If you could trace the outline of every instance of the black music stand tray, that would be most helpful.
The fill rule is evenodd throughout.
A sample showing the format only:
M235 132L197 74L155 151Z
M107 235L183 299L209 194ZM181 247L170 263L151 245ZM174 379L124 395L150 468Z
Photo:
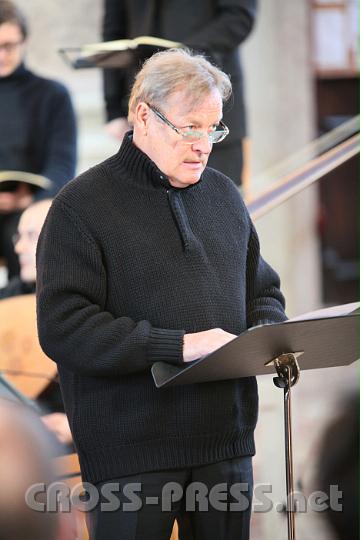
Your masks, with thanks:
M291 419L291 388L299 381L300 369L311 369L349 365L359 359L359 302L313 312L281 323L258 326L246 331L235 339L211 354L180 367L162 362L155 363L152 368L152 374L157 388L237 378L276 373L274 384L284 390L285 456L286 462L287 521L289 540L295 540L295 510L294 503Z
M5 399L20 403L30 408L37 413L41 413L41 408L32 400L23 394L12 385L7 379L2 376L0 371L0 399Z

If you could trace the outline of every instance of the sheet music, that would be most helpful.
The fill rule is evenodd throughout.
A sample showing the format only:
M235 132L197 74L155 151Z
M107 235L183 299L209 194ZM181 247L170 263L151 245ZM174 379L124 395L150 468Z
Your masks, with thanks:
M359 310L360 302L347 303L349 304L338 305L331 307L306 313L292 318L285 322L290 322L304 320L312 320L324 318L328 317L332 317L343 316L348 315Z

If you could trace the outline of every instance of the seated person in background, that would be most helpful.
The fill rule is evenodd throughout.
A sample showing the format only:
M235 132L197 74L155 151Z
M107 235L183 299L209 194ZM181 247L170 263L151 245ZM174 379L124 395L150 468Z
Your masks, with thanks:
M357 393L346 398L339 414L327 428L322 440L318 464L317 487L330 496L330 486L335 486L343 494L339 502L343 509L333 508L331 504L324 514L336 535L336 540L357 540L359 536L359 490L358 486L359 472L359 397Z
M0 300L20 295L35 293L36 271L36 247L38 238L47 214L52 202L49 198L32 204L25 210L21 216L18 227L18 231L13 238L15 246L15 250L19 257L20 265L20 276L12 278L6 287L0 290ZM64 410L59 384L55 381L51 381L47 387L38 398L38 403L47 411L52 412L42 417L44 423L56 436L61 443L66 444L70 444L72 440L70 429Z
M52 202L51 198L33 203L22 213L17 230L12 238L15 250L19 258L20 268L20 275L12 278L4 288L0 289L0 299L26 294L35 293L36 279L36 249L37 241L47 214Z
M34 484L43 483L47 486L56 479L50 463L52 451L41 423L36 416L23 406L4 399L0 399L0 540L76 540L75 525L71 514L45 511L34 511L27 503L25 496L27 489Z
M65 87L59 83L36 75L27 69L24 63L28 30L26 18L10 0L0 0L0 170L18 170L42 175L53 181L51 190L33 195L27 183L20 183L15 191L0 191L0 257L5 258L8 268L9 278L19 273L18 261L10 239L15 232L20 212L29 205L33 199L51 197L57 193L62 186L74 176L76 161L76 121L69 94Z

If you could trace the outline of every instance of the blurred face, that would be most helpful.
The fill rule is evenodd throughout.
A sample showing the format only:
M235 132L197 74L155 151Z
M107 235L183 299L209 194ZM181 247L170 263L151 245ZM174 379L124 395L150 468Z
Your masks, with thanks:
M24 55L25 45L24 39L20 28L17 24L8 22L0 25L0 78L9 76L15 71L22 61Z
M168 178L171 185L178 188L184 188L198 182L207 163L209 155L212 149L212 144L206 135L197 142L190 144L184 141L182 137L160 119L156 115L144 102L137 105L134 126L134 142L157 166ZM181 129L187 128L193 130L202 131L206 134L222 119L222 100L219 91L215 90L205 96L198 106L192 110L185 98L183 92L177 92L170 97L160 110L172 124Z
M43 202L31 207L24 211L20 219L18 227L18 233L15 238L15 250L19 257L20 269L20 276L22 281L27 282L36 282L36 248L38 239L50 205L50 203Z

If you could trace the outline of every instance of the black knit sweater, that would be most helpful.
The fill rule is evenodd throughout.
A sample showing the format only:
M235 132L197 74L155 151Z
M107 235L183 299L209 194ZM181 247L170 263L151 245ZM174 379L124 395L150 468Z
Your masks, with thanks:
M255 453L253 434L257 417L257 389L255 378L191 385L159 390L154 385L150 371L151 365L158 360L181 364L184 332L197 332L216 327L237 334L262 320L281 321L285 318L277 274L260 257L258 239L241 198L230 180L215 170L206 169L197 184L184 189L172 188L167 179L149 158L134 146L130 135L125 138L119 153L70 182L57 197L50 211L38 244L38 325L40 341L45 352L57 362L66 409L79 455L84 480L94 482L144 471L193 466Z

